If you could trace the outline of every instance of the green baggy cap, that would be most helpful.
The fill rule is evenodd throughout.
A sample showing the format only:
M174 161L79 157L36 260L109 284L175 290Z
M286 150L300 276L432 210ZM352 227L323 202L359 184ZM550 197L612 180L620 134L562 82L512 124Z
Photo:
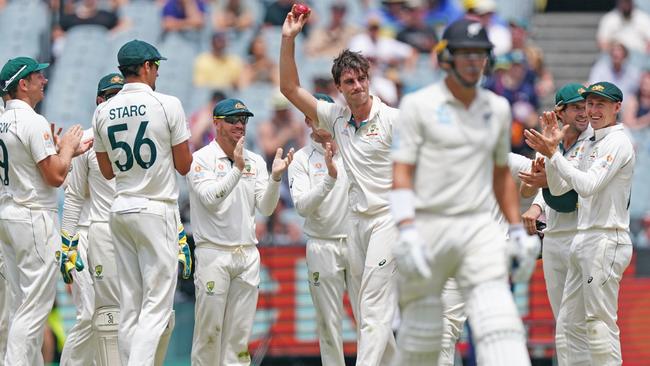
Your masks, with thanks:
M5 64L0 72L1 95L3 95L17 85L19 81L34 72L42 70L48 67L50 63L41 63L29 57L16 57L18 58L11 59Z

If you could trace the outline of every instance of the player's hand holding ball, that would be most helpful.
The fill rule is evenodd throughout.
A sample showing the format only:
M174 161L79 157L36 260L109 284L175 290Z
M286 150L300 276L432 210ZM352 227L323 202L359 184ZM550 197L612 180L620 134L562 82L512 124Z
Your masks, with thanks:
M424 245L416 229L415 225L411 224L400 226L400 230L398 242L392 247L392 252L401 275L408 279L426 278L430 278L432 274L426 259Z
M511 278L514 283L527 283L535 269L537 259L539 255L541 247L540 238L536 235L528 235L522 224L510 225L508 232L509 236L507 253L511 262Z
M303 4L294 4L291 11L287 15L284 22L282 29L282 37L288 37L293 38L301 31L303 27L306 23L311 13L311 9L307 6Z
M80 271L84 269L84 264L81 258L78 254L78 247L79 235L78 233L72 236L66 231L62 229L61 234L62 244L60 258L60 269L65 283L70 284L74 281L71 272L74 270Z

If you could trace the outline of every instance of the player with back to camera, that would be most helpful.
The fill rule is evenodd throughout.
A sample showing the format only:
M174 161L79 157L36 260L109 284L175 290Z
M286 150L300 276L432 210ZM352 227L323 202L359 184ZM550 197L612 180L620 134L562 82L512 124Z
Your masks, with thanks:
M107 179L115 178L115 194L110 210L109 226L114 240L120 292L118 343L122 366L137 365L153 365L161 338L173 319L173 301L177 277L178 239L178 218L176 171L183 176L189 171L192 159L188 144L189 132L181 103L177 98L154 91L161 60L166 60L153 45L134 39L123 45L117 55L120 70L126 81L122 90L115 96L97 107L93 119L96 157L102 175Z

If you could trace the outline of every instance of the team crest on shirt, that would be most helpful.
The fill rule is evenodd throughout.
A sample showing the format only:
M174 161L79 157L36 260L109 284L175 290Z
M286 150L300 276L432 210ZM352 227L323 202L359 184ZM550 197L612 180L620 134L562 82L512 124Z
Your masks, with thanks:
M252 164L250 162L246 162L244 168L242 172L243 177L247 178L251 178L256 176L256 167Z
M379 128L376 123L373 123L369 125L365 136L367 137L378 136L380 131L379 132Z
M210 296L212 296L214 295L214 291L215 283L214 281L209 281L207 282L206 283L206 294Z
M96 265L94 269L95 278L100 279L104 278L103 277L103 266L101 265Z
M319 277L320 276L319 272L314 272L312 275L312 284L315 286L320 286Z

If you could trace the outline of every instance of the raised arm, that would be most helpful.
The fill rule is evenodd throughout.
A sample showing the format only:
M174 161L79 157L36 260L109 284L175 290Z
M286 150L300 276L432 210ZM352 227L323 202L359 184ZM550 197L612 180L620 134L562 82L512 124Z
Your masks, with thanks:
M318 121L317 110L317 100L312 94L300 86L300 83L295 58L295 37L300 33L310 14L302 14L298 19L289 11L282 28L282 36L279 65L280 73L280 90L291 102L295 106L304 114L313 121Z

